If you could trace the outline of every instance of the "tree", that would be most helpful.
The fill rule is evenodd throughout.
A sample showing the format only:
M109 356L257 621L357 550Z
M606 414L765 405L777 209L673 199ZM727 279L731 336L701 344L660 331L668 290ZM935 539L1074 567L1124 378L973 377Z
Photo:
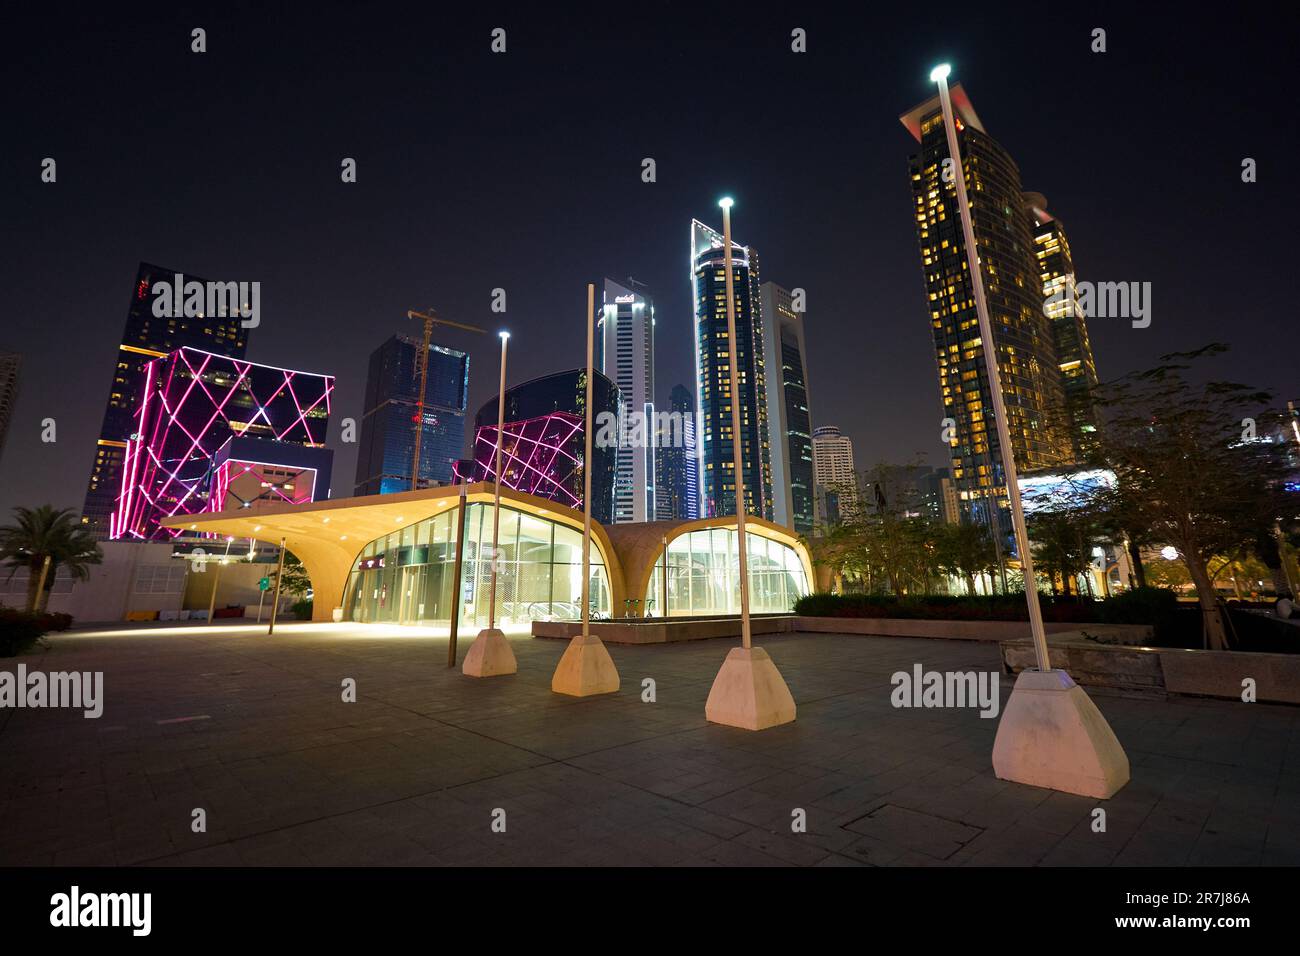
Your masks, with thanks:
M305 597L311 587L310 578L305 568L299 559L291 553L286 552L284 561L283 580L280 587L280 594L296 597ZM268 576L270 583L270 589L274 591L278 572L273 570Z
M90 532L81 525L72 509L56 509L48 504L35 508L15 507L15 523L0 527L0 557L10 569L11 578L18 568L26 567L29 573L26 610L33 611L46 609L58 568L66 567L76 580L85 580L89 575L89 565L102 563L103 554ZM43 569L46 575L42 593L37 593Z
M1076 575L1087 570L1091 565L1091 531L1081 513L1067 508L1040 510L1026 517L1033 550L1035 569L1048 576L1053 594L1056 593L1056 580L1059 575L1065 597L1071 596L1071 582Z
M965 582L968 594L975 594L975 578L992 567L993 542L987 526L976 522L965 524L940 525L935 530L936 565L942 573L962 578Z
M1108 509L1123 528L1141 530L1145 539L1175 546L1195 587L1202 612L1207 647L1223 650L1227 644L1224 616L1207 568L1214 555L1232 554L1254 542L1262 525L1273 526L1283 483L1283 463L1274 444L1250 440L1254 429L1243 429L1245 421L1257 428L1269 420L1269 393L1239 383L1206 379L1196 364L1226 352L1228 347L1215 343L1192 352L1163 355L1157 367L1125 376L1098 389L1103 419L1095 449L1096 463L1115 472L1117 486L1102 494Z

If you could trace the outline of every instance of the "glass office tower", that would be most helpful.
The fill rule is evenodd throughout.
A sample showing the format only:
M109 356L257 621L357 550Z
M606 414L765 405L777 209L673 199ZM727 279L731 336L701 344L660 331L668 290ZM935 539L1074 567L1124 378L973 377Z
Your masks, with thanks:
M736 514L733 468L732 411L723 235L694 219L691 225L691 277L695 310L696 380L701 516L708 517ZM763 336L757 252L732 240L732 258L737 352L742 454L745 470L746 513L772 518L772 487Z
M617 451L613 519L615 523L653 521L655 514L655 449L653 440L654 402L654 305L644 286L629 279L627 286L606 278L604 284L603 299L595 340L595 367L616 384L620 392L620 413L627 425L620 430L621 439L629 433L642 435L646 440L638 445L622 440ZM634 432L633 415L642 417L642 429Z
M792 293L772 282L765 282L760 286L764 327L765 367L768 377L767 392L774 521L805 534L812 532L814 523L814 476L809 377L806 361L803 314L795 310Z
M661 432L656 462L658 467L657 484L656 520L693 520L699 518L698 453L695 425L695 402L689 390L681 384L674 386L670 394L669 411L680 424L680 443L676 434L671 428Z
M410 490L416 425L419 409L419 352L423 343L404 335L394 335L375 350L370 359L356 471L355 495L384 494ZM454 464L462 453L465 437L465 420L468 397L469 356L464 352L431 343L425 390L418 479L419 488L451 482Z

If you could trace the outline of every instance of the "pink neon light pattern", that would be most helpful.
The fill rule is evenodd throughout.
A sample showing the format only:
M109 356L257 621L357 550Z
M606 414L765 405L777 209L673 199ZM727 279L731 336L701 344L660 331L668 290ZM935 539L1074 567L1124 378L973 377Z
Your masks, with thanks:
M215 471L210 464L216 451L233 436L248 434L279 442L324 446L334 377L255 364L186 347L144 365L146 381L134 436L128 443L124 459L124 484L110 524L110 537L165 541L183 532L158 525L164 518L207 511L211 502L220 504L233 473L228 469L249 463L228 462Z
M544 416L505 424L502 446L502 483L505 487L546 498L576 509L582 509L582 461L576 454L583 436L583 419L571 413L555 412ZM454 481L493 481L497 430L494 425L481 427L476 430L473 476L462 474L458 462L453 468Z

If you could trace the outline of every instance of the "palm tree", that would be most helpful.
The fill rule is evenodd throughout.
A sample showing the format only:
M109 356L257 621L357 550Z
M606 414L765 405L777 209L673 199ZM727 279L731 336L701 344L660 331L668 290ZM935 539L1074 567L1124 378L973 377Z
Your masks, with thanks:
M19 506L14 509L15 523L0 527L0 558L10 569L10 578L18 568L26 567L28 572L27 611L45 610L59 566L67 567L75 579L84 580L89 576L89 565L102 563L103 554L93 537L79 522L71 509L56 509L48 504L33 509ZM38 594L43 569L45 579L43 591Z

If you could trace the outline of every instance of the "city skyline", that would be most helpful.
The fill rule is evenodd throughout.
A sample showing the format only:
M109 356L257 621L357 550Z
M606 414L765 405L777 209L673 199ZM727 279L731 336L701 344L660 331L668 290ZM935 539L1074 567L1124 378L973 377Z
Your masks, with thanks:
M841 152L809 149L848 132L805 102L809 89L857 63L826 21L810 16L807 60L789 59L787 25L757 17L718 54L729 62L762 54L793 92L756 87L775 107L797 95L809 118L800 142L756 157L723 142L689 159L682 151L691 116L657 123L643 148L602 147L580 168L620 182L603 186L610 201L572 204L564 188L546 197L502 183L535 175L556 183L576 161L574 151L548 145L542 130L570 123L599 100L545 66L547 81L574 101L549 125L524 118L509 135L531 145L521 166L497 135L461 162L482 167L482 186L450 198L434 174L374 151L385 138L365 124L257 161L244 177L217 176L221 162L200 156L193 181L156 156L134 171L112 155L42 134L56 129L51 118L19 112L25 142L44 143L61 164L56 184L39 183L39 155L11 177L22 193L7 259L43 296L42 310L17 309L0 345L23 355L23 383L0 472L0 507L38 499L77 508L94 451L96 423L83 390L66 388L69 377L94 394L107 382L121 311L123 279L143 259L221 279L261 279L264 289L262 323L250 340L249 360L314 368L339 377L339 391L327 444L337 452L336 475L353 474L357 446L338 441L342 419L362 417L363 355L388 335L405 330L404 310L434 300L451 315L480 325L509 327L520 345L511 384L575 364L583 336L582 285L599 274L643 276L657 297L659 383L689 381L689 294L680 272L680 222L707 212L724 192L736 196L737 233L760 248L784 284L809 290L809 375L819 383L814 423L838 423L855 441L860 467L881 459L947 461L939 439L941 410L926 333L904 175L909 139L897 126L897 113L930 94L925 75L932 62L949 58L996 136L1069 223L1071 243L1089 278L1152 280L1157 301L1154 330L1106 320L1089 328L1103 379L1117 376L1171 349L1235 336L1237 377L1273 389L1283 402L1290 381L1282 349L1253 347L1285 332L1280 291L1262 272L1263 238L1248 227L1279 195L1267 172L1280 143L1263 96L1237 115L1262 172L1259 183L1241 183L1239 157L1190 147L1199 140L1185 131L1204 110L1173 97L1162 123L1120 93L1160 75L1166 44L1137 64L1114 39L1129 30L1148 38L1155 25L1136 18L1111 24L1112 52L1091 55L1082 39L1051 93L1021 88L981 47L982 27L956 21L927 39L911 38L862 72L871 96L843 100L868 127ZM1178 255L1154 258L1153 243L1134 239L1153 222L1174 235L1197 227L1200 214L1177 201L1178 185L1153 191L1119 149L1100 160L1053 148L1061 116L1085 118L1105 110L1104 134L1134 142L1158 136L1181 148L1182 163L1160 173L1174 184L1197 184L1206 203L1241 205L1217 221L1215 243L1177 243ZM504 102L504 88L539 66L534 46L522 38L555 32L522 18L504 61L473 52L470 38L438 68L487 78L484 103ZM105 210L80 233L76 267L13 242L37 216L57 235L90 203ZM565 240L611 211L638 226L634 234L539 249L538 240L561 210L578 215ZM413 196L424 209L434 202L461 228L454 237L426 232L396 200ZM340 230L373 205L381 219L379 260ZM494 238L474 209L495 195L511 204L514 234ZM628 82L650 103L676 101L668 71ZM243 209L255 227L237 249L219 212L222 205ZM371 144L352 186L338 182L338 160L361 150L347 141ZM287 256L258 233L283 234L311 235L302 254ZM1219 37L1252 77L1268 73L1228 31ZM286 78L306 56L272 27ZM654 28L653 36L686 57L703 50L697 41ZM1191 288L1212 266L1234 277L1231 290ZM103 62L90 47L55 92ZM162 110L162 136L185 132L185 112ZM269 115L254 111L249 121L260 137L277 143ZM210 79L182 74L175 96L196 95ZM505 244L490 269L473 250L499 238ZM148 90L152 72L127 66L129 89ZM244 39L237 55L259 63L270 48ZM95 98L76 108L107 121L114 111ZM494 385L484 375L471 384L471 405L485 398ZM491 312L491 292L499 286L510 296L504 316ZM162 55L170 72L188 68L183 49ZM319 193L334 224L324 228L311 208ZM57 442L41 442L40 421L58 422ZM641 160L657 159L657 181L642 182ZM53 40L38 30L27 55L37 56ZM207 218L218 228L189 231L182 224ZM309 113L329 118L324 100L306 103ZM338 42L327 26L313 25L323 43ZM245 36L233 22L213 37ZM151 42L169 25L161 23L142 31ZM483 359L480 343L454 342ZM1215 320L1225 313L1239 319L1225 330ZM140 203L130 216L119 205L129 197ZM193 186L216 176L213 194ZM208 57L230 56L215 42ZM493 68L511 74L494 86ZM262 202L272 188L280 202Z

